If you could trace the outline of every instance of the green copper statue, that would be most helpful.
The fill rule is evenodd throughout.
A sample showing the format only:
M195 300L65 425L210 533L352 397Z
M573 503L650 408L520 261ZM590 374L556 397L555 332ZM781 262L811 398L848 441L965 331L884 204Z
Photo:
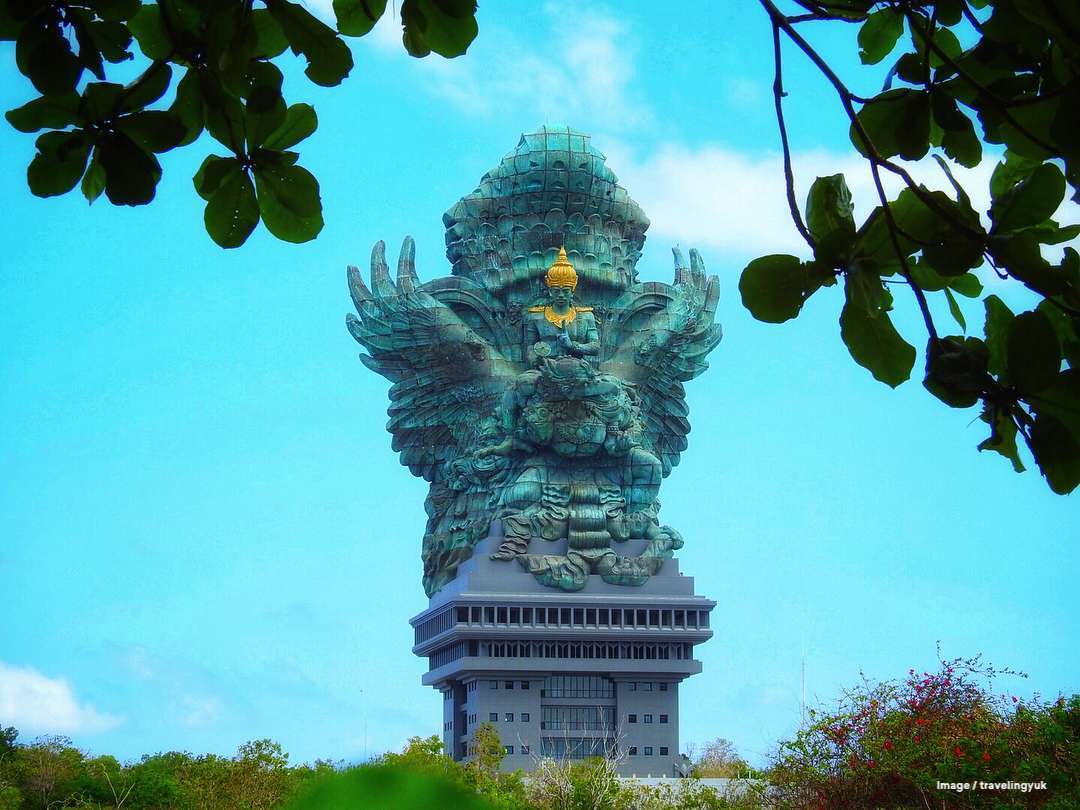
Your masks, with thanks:
M498 518L504 538L493 558L520 563L542 583L571 592L586 587L590 573L619 585L642 585L683 542L678 532L658 522L658 489L687 446L688 414L682 384L708 368L704 357L720 342L720 327L713 321L720 288L716 277L706 277L699 254L691 250L689 268L676 248L674 285L637 282L636 266L649 222L583 134L558 126L522 136L520 145L444 216L453 275L421 285L415 276L413 239L404 240L396 281L390 278L381 241L373 248L370 289L350 266L349 286L359 317L347 316L348 330L367 351L362 362L392 381L389 429L404 465L430 483L423 551L425 589L429 596L454 577L457 569ZM646 541L640 555L620 554L621 543L633 539Z

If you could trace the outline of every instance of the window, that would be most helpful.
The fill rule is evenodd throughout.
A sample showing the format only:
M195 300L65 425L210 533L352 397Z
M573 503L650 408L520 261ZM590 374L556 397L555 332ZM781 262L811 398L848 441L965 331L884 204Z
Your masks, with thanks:
M628 723L632 724L637 723L637 714L629 714L628 717Z
M653 721L653 715L651 714L645 714L643 717L643 722L646 724L651 724Z
M659 720L660 724L667 724L668 722L668 715L666 714L662 714L659 716Z
M490 682L490 689L498 689L498 681L493 680L491 681Z
M660 755L663 756L667 756L669 753L669 748L665 746L661 746L659 750Z
M652 756L653 754L653 747L651 746L645 746L644 749L644 755L647 756Z
M498 714L497 712L493 712L489 714L489 722L498 722Z
M495 607L485 607L484 610L485 619L485 623L491 624L495 623Z
M598 730L613 731L615 724L615 707L591 706L542 706L541 729L560 730Z
M660 683L659 686L659 691L664 692L668 691L668 684L666 683Z
M521 722L526 723L530 722L530 713L524 712L520 714L520 718Z
M507 680L509 681L505 681L504 686L505 689L510 690L514 688L514 682L511 680Z
M628 751L628 755L631 756L637 756L638 752L638 748L635 746L631 746Z
M649 692L653 691L653 682L643 682L639 684L639 691L645 691Z
M504 721L509 723L514 721L514 715L511 711L504 714Z
M527 755L530 753L530 749L528 745L523 744L520 748L520 753L523 755Z
M528 681L521 681L520 686L521 689L526 690L530 689L530 682Z
M510 755L514 754L514 745L505 745L504 750L505 754Z
M636 691L637 687L637 683L635 682L629 682L628 685L628 691Z

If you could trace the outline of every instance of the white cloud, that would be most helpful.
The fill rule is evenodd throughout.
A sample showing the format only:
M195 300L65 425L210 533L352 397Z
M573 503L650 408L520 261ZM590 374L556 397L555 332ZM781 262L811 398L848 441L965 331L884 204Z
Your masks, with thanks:
M716 144L694 149L677 144L666 144L642 160L622 144L604 143L609 165L651 219L650 237L743 257L753 254L791 252L804 255L807 251L790 218L781 156L777 153L750 154ZM843 173L852 191L858 223L862 221L879 201L867 163L853 152L845 154L816 150L793 155L797 202L804 209L806 194L815 177ZM988 182L995 163L989 159L974 169L951 167L956 178L969 193L975 210L985 210L989 203ZM932 159L909 167L912 177L930 187L954 193L943 171ZM883 185L891 198L903 187L900 179L883 171Z
M50 678L31 668L10 667L0 662L0 725L13 725L21 731L33 733L93 733L113 728L122 722L121 718L98 712L92 705L79 703L68 681L61 678Z
M396 58L419 78L422 90L468 114L488 118L504 114L507 109L533 109L536 121L594 128L647 124L652 114L633 92L635 70L634 57L635 47L632 32L615 16L568 2L548 3L543 11L550 24L550 35L523 39L514 31L482 19L482 33L470 47L466 59L445 59L434 55L420 60L409 57L402 46L400 19L390 7L371 32L357 42L386 58ZM333 18L330 0L308 0L309 9L330 22Z
M203 728L216 722L220 715L222 706L220 700L215 697L205 697L186 695L180 701L180 723L189 728Z

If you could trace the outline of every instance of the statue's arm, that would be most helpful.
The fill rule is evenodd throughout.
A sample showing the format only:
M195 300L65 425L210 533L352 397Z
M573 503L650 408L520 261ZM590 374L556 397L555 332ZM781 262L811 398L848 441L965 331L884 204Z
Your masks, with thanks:
M535 352L534 348L540 340L539 332L535 321L526 314L525 323L525 346L526 364L527 368L534 368L538 362L538 358Z
M591 313L582 313L586 327L586 337L585 341L577 343L575 347L577 355L595 356L600 353L600 342L598 330L595 318Z

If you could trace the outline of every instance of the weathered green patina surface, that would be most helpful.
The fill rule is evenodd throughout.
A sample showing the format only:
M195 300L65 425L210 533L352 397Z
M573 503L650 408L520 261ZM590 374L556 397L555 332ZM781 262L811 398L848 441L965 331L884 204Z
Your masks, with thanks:
M638 282L636 268L649 222L584 135L564 127L548 127L523 136L517 148L443 216L452 275L421 284L415 273L413 239L405 238L395 279L390 276L381 241L372 251L370 288L352 266L347 277L358 316L347 316L349 332L366 350L363 363L392 381L389 429L403 464L430 483L422 552L424 587L429 596L448 582L497 518L506 536L495 557L520 563L545 584L571 591L585 587L590 573L616 584L641 585L683 542L678 532L658 521L660 482L678 463L690 429L683 384L708 368L704 357L720 342L721 328L714 321L719 279L706 276L699 254L691 249L689 267L676 248L674 283ZM634 538L647 541L640 555L620 554L620 543ZM548 544L566 538L566 553L552 554Z

